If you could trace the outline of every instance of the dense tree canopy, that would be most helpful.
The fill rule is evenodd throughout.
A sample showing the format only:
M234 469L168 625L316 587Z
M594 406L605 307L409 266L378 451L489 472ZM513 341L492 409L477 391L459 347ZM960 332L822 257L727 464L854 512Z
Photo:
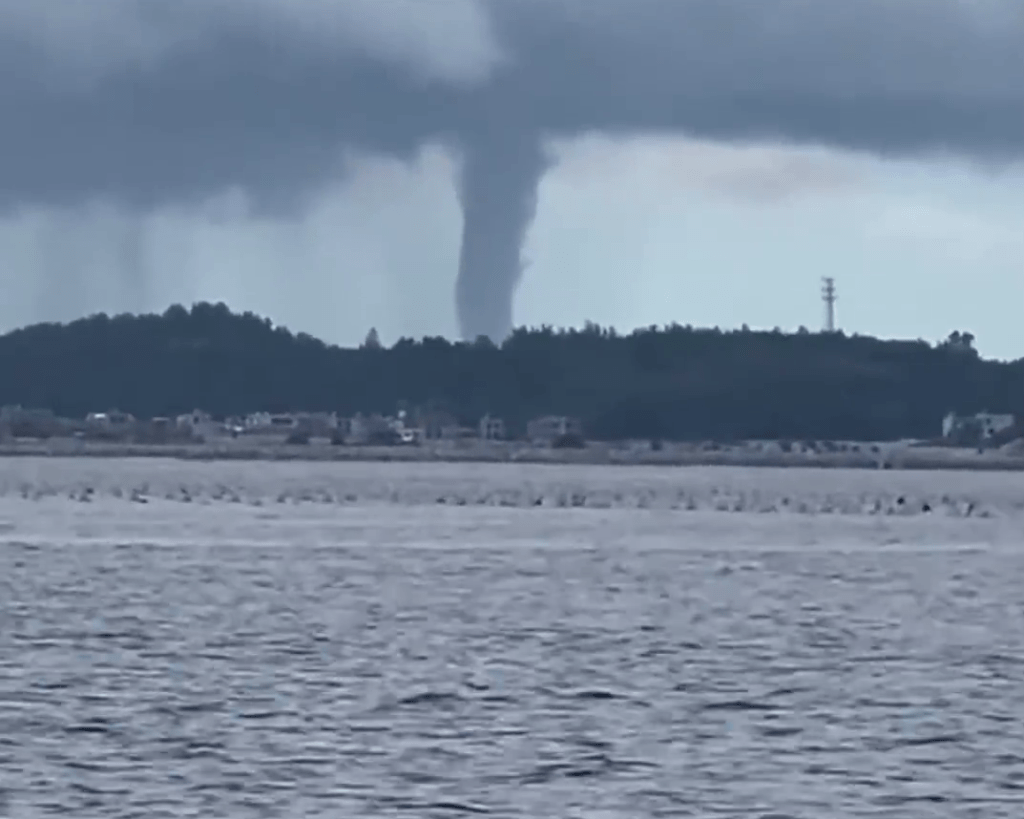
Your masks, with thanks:
M343 414L394 411L398 403L448 409L469 423L488 412L504 417L513 430L522 429L529 417L550 413L578 415L589 435L596 438L738 439L743 438L875 439L936 436L945 412L1021 412L1024 408L1024 360L1012 363L984 360L975 353L971 334L956 332L939 345L834 334L737 331L683 327L651 328L624 336L591 324L582 330L519 329L499 348L483 338L474 343L453 343L441 338L402 340L390 348L368 342L358 349L332 347L304 333L295 334L253 314L233 315L225 305L171 306L162 316L94 316L67 324L38 324L0 336L0 403L49 408L70 418L115 407L143 417L178 414L198 407L219 416L262 410L336 410Z

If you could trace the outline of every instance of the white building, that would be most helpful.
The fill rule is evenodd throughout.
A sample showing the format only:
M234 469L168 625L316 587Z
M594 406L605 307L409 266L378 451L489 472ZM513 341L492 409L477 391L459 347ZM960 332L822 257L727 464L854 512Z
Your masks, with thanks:
M91 426L106 429L122 428L135 423L135 418L131 414L115 410L111 410L106 412L95 412L89 413L86 417L86 422Z
M942 430L944 438L950 438L958 432L968 427L973 427L978 430L978 434L982 440L988 439L1014 426L1016 421L1013 414L996 414L984 412L968 417L959 417L951 412L944 417Z
M298 419L294 414L286 413L255 412L248 415L245 420L245 426L247 430L256 431L263 431L278 430L287 431L298 427Z
M980 413L974 417L981 426L983 438L989 438L1014 426L1015 422L1015 417L1010 414L1002 414Z

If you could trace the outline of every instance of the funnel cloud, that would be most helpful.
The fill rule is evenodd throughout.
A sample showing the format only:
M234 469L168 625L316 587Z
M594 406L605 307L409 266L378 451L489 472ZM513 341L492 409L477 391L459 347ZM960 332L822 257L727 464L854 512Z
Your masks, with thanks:
M513 133L473 141L464 145L458 184L458 198L463 211L463 227L456 292L457 315L462 338L471 341L483 335L500 344L510 333L513 326L513 298L524 268L522 248L528 230L536 214L538 185L549 163L535 135Z

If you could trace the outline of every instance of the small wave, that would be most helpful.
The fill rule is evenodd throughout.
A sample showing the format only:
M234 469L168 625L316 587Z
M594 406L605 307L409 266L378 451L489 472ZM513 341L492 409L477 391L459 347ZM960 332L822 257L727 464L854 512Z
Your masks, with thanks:
M434 691L428 690L400 697L393 702L394 707L442 706L455 704L464 701L464 697L456 692ZM381 703L384 708L388 707L388 703Z
M422 807L428 810L437 810L480 815L490 814L491 810L483 806L463 802L447 801L436 801L438 802L425 803Z
M902 738L894 743L897 747L918 747L939 744L957 744L965 741L965 736L962 734L940 734L931 736Z
M237 713L237 717L240 719L259 721L272 719L284 716L289 716L288 712L276 710L263 710L261 711L250 711Z
M603 689L585 689L572 694L572 698L583 700L611 700L622 699L622 696L613 692Z
M521 777L522 784L545 784L560 778L577 779L603 776L643 769L657 768L656 764L638 760L617 759L602 753L595 753L572 761L548 763L540 765Z
M759 730L760 735L769 738L785 738L802 734L804 729L796 726L763 726Z
M71 725L65 728L66 733L79 734L107 734L112 733L114 729L111 725L96 721L91 722Z
M709 711L732 711L736 712L745 711L751 711L766 712L778 710L778 706L768 703L754 700L738 699L705 703L700 710Z

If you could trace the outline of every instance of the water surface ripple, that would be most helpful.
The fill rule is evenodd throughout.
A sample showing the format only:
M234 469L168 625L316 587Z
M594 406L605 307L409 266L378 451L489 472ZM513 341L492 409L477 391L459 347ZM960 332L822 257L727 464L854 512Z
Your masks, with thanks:
M355 543L225 546L212 539L181 545L7 542L0 553L0 817L205 817L678 817L1021 817L1024 813L1024 554L1018 549L763 547L676 542L667 517L661 539L605 543L595 533L512 539L466 529L431 544L368 531Z

